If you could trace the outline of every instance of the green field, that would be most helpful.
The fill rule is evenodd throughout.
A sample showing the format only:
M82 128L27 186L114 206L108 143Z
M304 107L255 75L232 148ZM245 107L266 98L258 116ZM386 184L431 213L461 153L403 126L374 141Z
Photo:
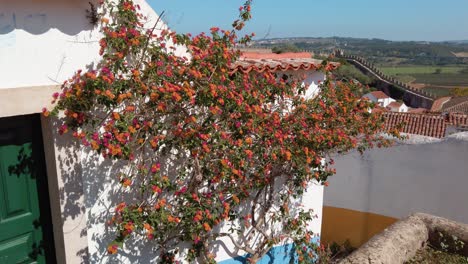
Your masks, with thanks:
M435 86L431 86L429 87L425 87L424 90L425 91L430 93L438 97L451 96L452 96L451 90L453 89L440 87Z
M415 82L418 83L422 83L435 86L449 86L464 87L468 87L468 73L463 74L461 73L443 73L439 74L413 74L412 76L416 79Z
M410 83L415 81L416 79L416 78L410 75L405 75L400 74L396 75L393 75L394 78L404 83Z
M393 77L405 83L414 83L425 84L425 90L439 97L444 96L451 96L451 88L464 88L468 87L468 66L401 66L397 67L379 67L384 73Z
M397 67L379 67L383 72L388 75L402 75L425 74L432 74L436 75L439 70L439 74L459 74L464 70L468 70L468 67L458 66L405 66L401 66ZM468 72L464 74L468 75Z

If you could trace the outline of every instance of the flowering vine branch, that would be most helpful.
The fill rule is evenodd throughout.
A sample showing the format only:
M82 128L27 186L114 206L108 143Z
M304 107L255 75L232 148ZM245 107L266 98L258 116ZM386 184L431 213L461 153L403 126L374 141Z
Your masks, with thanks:
M101 18L103 37L100 42L102 60L95 69L84 72L80 70L63 84L61 93L54 94L55 107L50 111L44 109L44 115L64 113L59 133L70 132L87 147L106 158L124 161L128 164L118 177L120 184L130 193L134 193L134 200L117 203L110 223L116 230L115 241L108 246L109 254L116 254L128 237L135 236L152 243L160 254L160 263L173 263L176 257L189 261L214 262L215 255L210 246L222 237L228 237L237 248L248 253L253 264L277 243L294 242L300 263L309 263L314 260L312 234L306 227L313 218L312 212L303 209L297 202L311 182L327 184L326 179L334 173L329 155L356 149L361 151L376 144L389 144L381 135L383 118L368 111L374 105L355 96L352 84L325 80L317 97L305 99L300 79L278 79L273 72L233 72L232 68L240 54L236 47L239 43L247 43L254 35L248 35L239 39L237 34L251 17L251 1L246 1L230 31L211 28L209 36L203 33L193 37L189 34L180 34L164 29L155 31L156 23L150 31L144 28L144 18L139 12L139 7L129 0L121 0L116 3L110 1L103 4ZM328 73L333 67L325 62L318 70ZM186 48L186 56L175 55L176 47ZM182 243L189 244L189 250L178 249Z

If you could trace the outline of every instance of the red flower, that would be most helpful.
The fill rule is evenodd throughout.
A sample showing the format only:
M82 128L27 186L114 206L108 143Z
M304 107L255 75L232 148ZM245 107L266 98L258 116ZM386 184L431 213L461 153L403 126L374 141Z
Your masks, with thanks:
M161 194L162 192L161 188L158 186L154 185L151 187L154 193Z
M110 254L116 254L118 250L118 245L116 244L112 244L107 247L107 252Z
M118 205L117 206L115 210L117 213L118 213L122 211L123 211L124 208L126 208L126 204L127 203L123 202Z
M207 232L211 230L211 226L207 223L206 222L203 224L203 229L204 227L205 231L207 231Z
M44 108L43 107L42 112L45 117L47 117L51 114L50 113L47 109L48 108Z

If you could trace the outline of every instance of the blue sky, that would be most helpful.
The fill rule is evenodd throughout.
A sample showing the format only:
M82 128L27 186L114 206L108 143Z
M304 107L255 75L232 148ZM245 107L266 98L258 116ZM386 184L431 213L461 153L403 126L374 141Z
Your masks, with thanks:
M332 36L378 38L393 40L426 40L430 41L451 40L468 40L468 0L301 0L254 0L252 7L253 18L246 29L249 32L256 32L257 38L292 37L323 37ZM243 0L147 0L157 13L165 12L165 21L173 29L179 32L199 33L203 31L207 32L213 26L229 29L230 24L237 18L238 8L243 4Z

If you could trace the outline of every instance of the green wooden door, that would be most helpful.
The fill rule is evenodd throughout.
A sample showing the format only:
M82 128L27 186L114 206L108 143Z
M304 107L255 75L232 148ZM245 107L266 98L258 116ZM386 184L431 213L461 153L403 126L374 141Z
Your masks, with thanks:
M0 118L0 264L27 263L51 263L56 261L50 252L51 246L49 241L52 236L45 233L51 230L50 218L49 206L46 204L48 199L47 189L44 183L45 176L44 161L40 130L40 121L38 116L23 116L11 118Z

